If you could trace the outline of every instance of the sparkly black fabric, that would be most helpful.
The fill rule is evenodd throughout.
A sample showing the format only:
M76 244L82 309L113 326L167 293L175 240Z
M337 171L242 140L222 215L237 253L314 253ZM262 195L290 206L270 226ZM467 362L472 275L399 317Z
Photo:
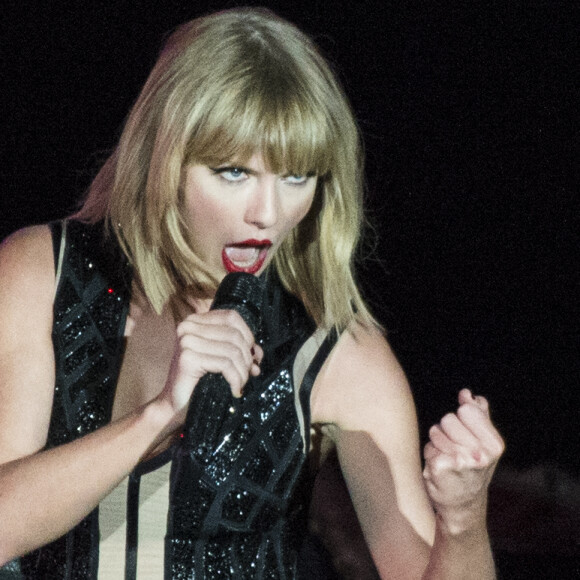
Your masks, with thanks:
M104 242L101 224L91 226L73 221L67 221L67 239L61 276L54 304L53 340L55 357L55 391L47 444L47 448L64 444L93 431L110 421L115 387L119 373L124 327L130 297L131 273L125 259L114 244ZM80 524L60 539L20 559L22 574L25 579L83 580L95 577L98 564L98 513L96 509ZM55 249L60 247L61 222L51 224Z
M295 579L297 574L297 553L305 531L305 498L310 487L303 469L305 452L296 411L292 367L298 350L315 329L304 311L302 304L285 293L273 292L275 285L269 284L261 326L257 334L265 353L260 377L250 379L241 400L230 399L230 412L221 425L215 443L209 447L205 432L215 433L215 426L206 429L202 418L186 427L185 435L173 458L171 477L170 509L165 555L166 577L174 579ZM205 423L214 422L216 414L210 408L205 411Z
M304 531L310 485L304 467L308 447L310 389L324 358L318 355L306 375L300 397L306 428L304 443L296 409L292 370L297 351L316 328L300 302L284 291L275 277L266 280L263 316L257 336L265 351L260 377L250 381L241 400L231 401L231 412L220 426L217 444L207 445L200 425L171 450L172 458L170 509L166 539L165 580L194 579L296 579L297 554ZM53 334L56 362L56 388L48 442L49 447L63 444L109 423L122 352L122 335L130 298L131 270L115 245L103 243L102 227L69 221L63 271L55 301ZM21 559L24 579L95 579L98 567L98 516L97 509L78 526L62 538ZM127 578L133 578L136 546L128 546ZM137 525L138 513L128 513L128 537L132 537ZM53 236L58 248L59 224L53 224ZM131 478L138 491L139 466ZM210 405L206 421L213 421Z

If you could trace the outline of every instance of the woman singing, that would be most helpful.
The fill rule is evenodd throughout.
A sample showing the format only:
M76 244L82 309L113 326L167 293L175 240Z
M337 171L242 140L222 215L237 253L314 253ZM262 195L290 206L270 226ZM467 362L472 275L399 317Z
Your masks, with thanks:
M79 212L66 220L22 230L9 237L0 249L0 559L26 578L141 579L297 578L313 474L331 449L335 449L368 546L382 578L494 578L494 568L486 528L486 490L504 443L491 423L486 400L461 390L456 410L431 429L422 472L414 405L406 377L359 293L353 274L353 256L361 233L363 161L356 122L338 81L311 41L294 26L263 9L238 9L217 13L182 25L168 40L127 121L118 144L97 175ZM222 280L234 272L258 277L259 320L253 328L236 308L210 308ZM195 399L207 374L222 376L227 385L227 413L218 413L223 396Z

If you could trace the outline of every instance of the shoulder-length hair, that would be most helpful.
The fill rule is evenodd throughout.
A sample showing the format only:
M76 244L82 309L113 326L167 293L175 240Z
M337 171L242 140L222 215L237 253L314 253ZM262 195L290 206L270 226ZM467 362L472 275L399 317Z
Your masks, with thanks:
M293 230L278 251L272 263L286 289L301 298L318 325L343 329L352 321L373 322L354 280L354 256L363 224L362 197L363 162L358 127L341 86L312 41L296 27L264 9L243 8L219 12L181 25L169 38L129 116L118 145L95 178L77 218L91 222L105 219L133 266L142 289L158 313L168 303L194 291L210 293L217 285L190 242L183 200L184 171L190 163L199 163L214 166L233 161L242 162L259 152L272 172L297 174L316 173L318 182L314 203L307 217Z

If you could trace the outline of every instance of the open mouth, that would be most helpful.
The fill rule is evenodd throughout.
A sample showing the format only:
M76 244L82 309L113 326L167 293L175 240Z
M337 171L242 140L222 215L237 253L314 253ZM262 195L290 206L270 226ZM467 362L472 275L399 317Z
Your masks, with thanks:
M228 273L235 272L243 272L251 274L257 273L263 265L267 257L269 249L272 245L270 241L248 240L242 243L225 246L222 252L222 259L224 266Z

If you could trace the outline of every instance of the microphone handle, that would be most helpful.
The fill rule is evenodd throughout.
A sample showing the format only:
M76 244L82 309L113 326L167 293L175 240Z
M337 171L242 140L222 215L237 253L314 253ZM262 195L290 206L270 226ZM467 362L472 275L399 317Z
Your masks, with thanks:
M236 410L237 401L232 395L230 385L220 373L208 373L200 379L193 392L187 412L182 441L185 446L190 448L195 447L197 458L201 460L219 444L220 432L225 421ZM235 309L242 317L255 336L259 327L263 288L261 281L253 275L242 273L231 273L226 276L218 288L211 309Z

